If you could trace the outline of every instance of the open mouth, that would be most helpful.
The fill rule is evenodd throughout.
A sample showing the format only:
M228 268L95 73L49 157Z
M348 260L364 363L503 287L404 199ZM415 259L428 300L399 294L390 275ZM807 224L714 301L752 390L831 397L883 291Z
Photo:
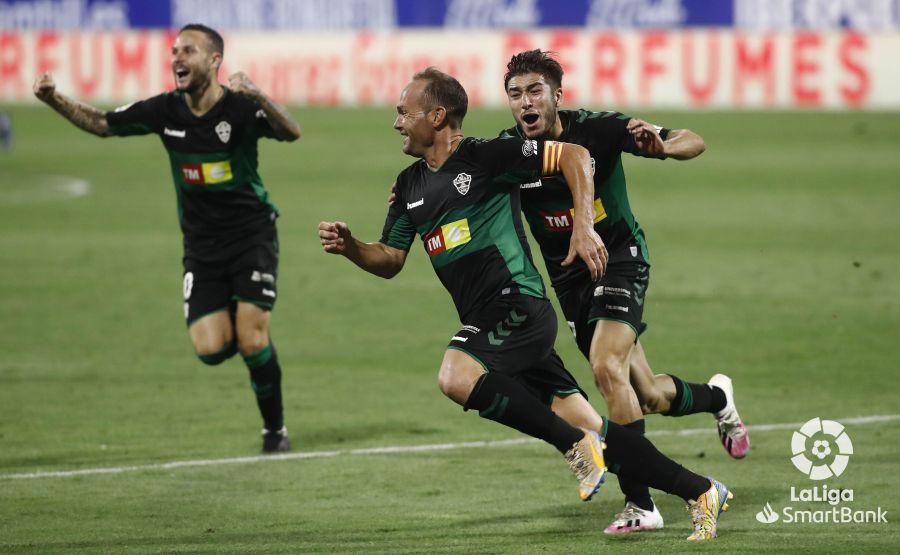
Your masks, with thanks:
M185 77L190 73L188 69L182 68L176 68L174 73L178 79Z
M530 113L523 116L523 121L528 125L532 125L538 121L539 117L539 115L534 113Z

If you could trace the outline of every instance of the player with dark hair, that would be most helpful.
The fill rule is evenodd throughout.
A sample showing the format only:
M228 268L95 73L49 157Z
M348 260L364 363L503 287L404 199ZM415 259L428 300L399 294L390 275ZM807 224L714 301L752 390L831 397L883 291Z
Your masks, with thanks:
M749 446L748 433L735 408L731 379L718 373L706 384L688 383L673 375L654 375L637 338L646 327L643 321L644 298L649 281L649 258L643 231L636 222L629 206L621 157L622 152L648 157L688 160L705 151L704 141L692 131L659 128L616 112L560 109L563 69L547 52L532 50L513 55L504 78L510 108L518 125L501 133L501 137L514 137L536 140L557 140L579 144L589 150L594 174L594 228L608 249L609 259L605 274L598 281L582 263L563 265L572 224L570 214L572 199L564 176L548 176L522 183L521 190L523 211L540 249L560 305L582 353L589 359L597 386L606 400L611 420L644 434L644 414L659 413L672 417L708 411L715 415L722 444L732 457L743 458ZM662 528L663 520L651 498L647 486L620 475L620 483L627 504L605 531L610 534Z
M485 140L464 137L461 126L468 102L463 87L453 78L432 68L416 74L401 94L394 126L403 138L403 152L420 159L399 174L380 242L366 243L356 240L345 222L320 222L319 237L325 252L341 254L366 271L390 279L402 269L417 233L421 238L435 272L452 297L463 326L450 340L437 376L440 391L467 410L479 410L479 415L550 443L564 455L580 484L580 498L589 501L604 480L607 461L621 474L682 497L695 507L693 541L715 538L718 517L733 495L720 483L695 474L664 456L644 436L599 416L555 352L556 317L530 253L519 213L519 185L522 180L563 173L573 201L573 221L566 258L560 263L567 266L578 257L594 280L602 274L607 257L592 227L592 195L588 151L573 144L516 138Z
M99 137L158 134L168 154L177 195L179 220L184 236L184 311L194 349L203 363L216 366L239 351L250 372L251 383L264 424L262 450L266 453L289 450L289 442L283 416L280 367L269 333L270 313L275 304L278 257L278 243L275 222L279 212L271 202L258 173L257 141L262 137L292 142L300 137L300 127L285 108L270 100L242 71L229 76L229 87L220 86L217 77L224 51L223 39L216 31L197 23L182 27L172 47L171 63L176 89L107 113L57 92L53 78L46 72L35 81L34 94L78 127Z

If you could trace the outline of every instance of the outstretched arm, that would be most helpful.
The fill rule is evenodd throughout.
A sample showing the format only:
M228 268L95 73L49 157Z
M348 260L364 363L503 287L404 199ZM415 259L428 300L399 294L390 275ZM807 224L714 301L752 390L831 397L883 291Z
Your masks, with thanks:
M273 101L254 84L244 72L238 72L229 76L229 87L235 92L248 97L257 102L265 113L268 121L278 138L287 141L295 141L301 137L301 130L299 125L293 118L285 107Z
M106 117L106 113L94 107L70 98L57 91L55 83L50 73L45 72L37 78L33 86L33 91L37 98L44 102L68 120L81 129L98 136L105 137L112 135Z
M687 129L670 130L666 139L662 140L655 126L645 121L634 118L629 121L627 128L634 138L635 142L640 150L649 155L663 159L672 158L679 160L687 160L697 157L705 151L706 147L704 140L697 134Z
M560 168L573 198L574 220L568 255L561 265L568 266L574 261L576 255L583 259L591 274L593 280L599 279L605 271L608 258L608 253L602 240L594 229L594 183L591 173L590 153L583 146L563 143L559 163Z
M377 276L389 279L395 276L403 268L408 252L380 243L363 243L353 237L346 222L320 222L318 229L320 241L325 252L343 255L361 268Z
M698 156L706 150L706 146L702 137L690 130L686 129L671 130L664 142L666 156L678 160L689 160Z

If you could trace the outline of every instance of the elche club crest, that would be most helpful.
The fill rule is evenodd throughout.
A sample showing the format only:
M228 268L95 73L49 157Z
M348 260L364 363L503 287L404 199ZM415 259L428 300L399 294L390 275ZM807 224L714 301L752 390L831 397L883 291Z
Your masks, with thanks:
M215 130L220 140L224 143L228 143L231 133L231 125L226 121L222 121L215 126Z
M537 154L538 150L537 140L525 140L522 145L522 153L524 157L529 157Z
M460 173L453 179L453 184L457 190L461 195L465 195L469 192L470 188L471 180L472 179L470 175L466 173Z

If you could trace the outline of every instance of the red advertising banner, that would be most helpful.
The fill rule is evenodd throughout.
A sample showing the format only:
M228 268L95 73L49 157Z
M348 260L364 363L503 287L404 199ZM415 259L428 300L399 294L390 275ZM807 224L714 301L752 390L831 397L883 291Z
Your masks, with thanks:
M232 34L226 37L226 58L220 78L224 82L229 72L243 69L266 92L281 102L302 105L392 105L412 74L432 64L456 76L468 90L472 105L499 105L505 102L502 78L510 55L532 47L556 51L566 71L563 85L566 104L608 108L743 109L821 108L826 109L900 109L900 36L893 34L862 34L839 32L742 33L724 29L616 32L573 30L514 32L411 31L382 33L363 32ZM36 32L0 31L0 102L31 102L31 85L40 72L51 71L61 91L90 103L123 103L171 89L170 51L173 33L155 31L99 32Z

